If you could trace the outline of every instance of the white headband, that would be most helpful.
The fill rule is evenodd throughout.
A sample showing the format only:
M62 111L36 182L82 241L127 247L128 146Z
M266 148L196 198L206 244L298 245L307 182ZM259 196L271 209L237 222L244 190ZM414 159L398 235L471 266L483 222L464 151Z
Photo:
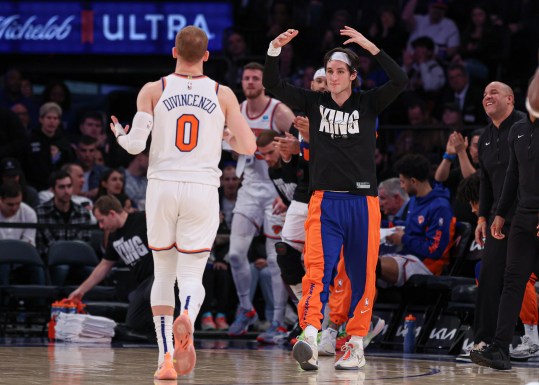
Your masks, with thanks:
M317 70L314 75L313 78L314 79L322 77L326 77L325 69L323 68L321 68Z
M350 59L346 53L339 51L333 53L330 58L329 61L333 61L336 60L341 61L349 65L350 66L352 66L351 63Z

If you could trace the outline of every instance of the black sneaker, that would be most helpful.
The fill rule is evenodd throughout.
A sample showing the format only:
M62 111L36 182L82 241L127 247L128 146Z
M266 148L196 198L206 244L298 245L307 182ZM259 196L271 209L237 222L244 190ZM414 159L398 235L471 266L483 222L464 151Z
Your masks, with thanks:
M511 369L511 363L508 351L505 350L495 343L494 343L482 350L472 350L470 353L470 357L473 363L480 365L488 367L499 370L507 370Z

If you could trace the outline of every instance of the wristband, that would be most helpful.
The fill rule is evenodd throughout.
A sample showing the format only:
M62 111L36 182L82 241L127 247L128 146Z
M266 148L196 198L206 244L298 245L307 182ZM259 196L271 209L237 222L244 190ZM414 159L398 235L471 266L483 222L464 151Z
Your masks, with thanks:
M445 159L450 161L454 161L457 157L457 155L453 154L449 154L446 152L445 154L444 152L443 159Z
M274 57L279 56L281 51L281 47L275 48L273 46L271 42L270 42L267 53L268 56L272 56Z
M119 123L120 122L116 123L114 127L115 127L115 136L117 140L119 136L123 136L127 134L126 133L121 124Z

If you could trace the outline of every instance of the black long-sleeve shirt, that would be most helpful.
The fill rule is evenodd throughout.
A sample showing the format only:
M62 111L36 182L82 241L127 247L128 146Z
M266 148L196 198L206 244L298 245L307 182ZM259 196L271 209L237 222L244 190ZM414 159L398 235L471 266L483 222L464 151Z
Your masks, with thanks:
M479 215L488 218L496 213L498 202L501 195L504 181L509 161L509 148L507 140L512 125L526 116L523 112L515 110L501 123L499 129L492 123L487 125L479 139L478 143L479 159L481 172L479 210ZM509 224L516 206L516 202L508 211L506 220Z
M532 123L528 118L521 120L513 125L508 137L510 154L509 162L501 196L498 206L496 214L505 217L516 200L518 195L518 200L517 207L539 211L539 119Z
M293 155L289 163L282 162L282 167L285 180L290 181L296 181L297 185L293 196L293 200L303 203L309 203L309 166L307 161L300 155Z
M278 57L266 56L263 79L263 84L266 89L293 109L304 111L309 118L310 150L309 168L310 172L310 190L324 190L347 191L360 195L377 196L376 168L374 158L376 139L376 118L407 86L407 75L385 52L381 51L374 57L389 76L390 81L380 87L364 92L354 92L341 107L332 98L330 92L319 93L293 86L280 79L279 72Z

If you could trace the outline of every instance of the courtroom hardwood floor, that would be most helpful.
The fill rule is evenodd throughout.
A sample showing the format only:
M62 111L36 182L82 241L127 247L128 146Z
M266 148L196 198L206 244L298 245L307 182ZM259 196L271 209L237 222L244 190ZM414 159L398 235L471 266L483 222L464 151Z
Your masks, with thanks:
M461 384L466 385L519 385L539 380L539 362L519 365L510 371L501 372L471 364L456 364L451 356L435 355L415 355L405 358L397 353L367 353L367 366L359 371L335 371L333 367L334 357L320 357L320 369L316 372L303 372L293 359L289 348L277 347L263 347L247 341L205 340L197 341L197 366L191 375L179 378L177 382L171 381L153 381L153 374L156 367L157 348L152 346L124 345L120 347L100 346L83 346L61 343L54 344L40 343L30 344L15 340L5 340L0 345L0 384L24 385L29 384L164 384L213 384L218 385L241 384L312 384L380 385L384 384L427 385Z

